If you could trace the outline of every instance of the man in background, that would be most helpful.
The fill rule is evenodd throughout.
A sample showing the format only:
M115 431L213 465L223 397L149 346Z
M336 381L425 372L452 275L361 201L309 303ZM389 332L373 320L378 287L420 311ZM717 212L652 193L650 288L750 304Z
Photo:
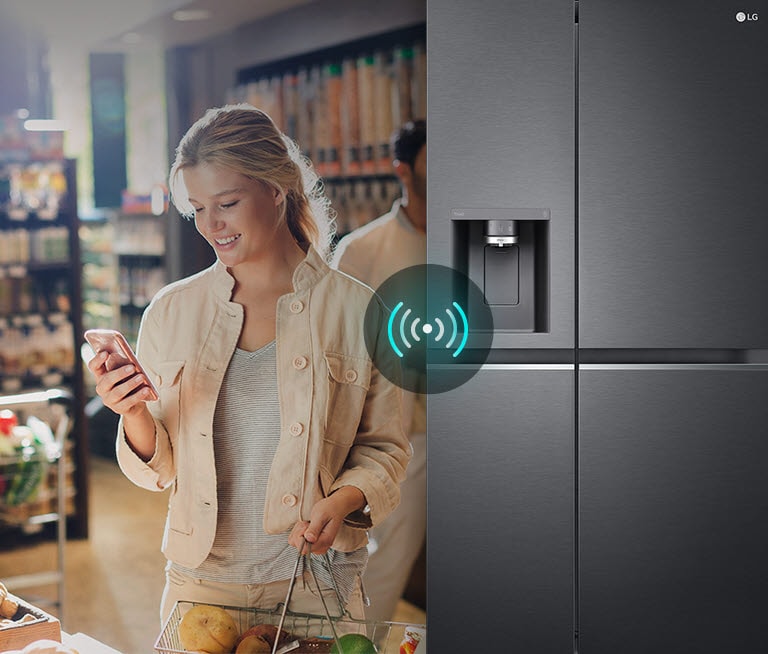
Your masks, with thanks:
M404 268L426 263L426 121L418 120L406 124L393 136L394 170L401 183L401 197L395 201L390 212L355 230L339 241L331 265L360 280L375 290L387 279ZM363 579L371 604L366 610L366 620L392 621L396 606L406 588L412 567L424 543L426 532L426 406L425 395L403 391L403 413L404 427L413 447L413 456L407 467L406 479L401 486L401 502L395 511L379 526L371 530L369 547L370 557Z

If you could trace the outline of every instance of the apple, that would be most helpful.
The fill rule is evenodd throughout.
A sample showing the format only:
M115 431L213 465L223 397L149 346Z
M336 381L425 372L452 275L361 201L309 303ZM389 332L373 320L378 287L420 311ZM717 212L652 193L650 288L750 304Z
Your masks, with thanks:
M241 634L236 644L239 644L239 642L249 636L254 636L263 638L268 643L271 648L274 644L276 637L277 637L279 647L280 646L284 645L289 636L288 632L282 629L278 638L277 633L277 626L269 624L258 624L251 627Z
M241 639L235 650L235 654L270 654L272 651L272 647L263 636L249 635Z

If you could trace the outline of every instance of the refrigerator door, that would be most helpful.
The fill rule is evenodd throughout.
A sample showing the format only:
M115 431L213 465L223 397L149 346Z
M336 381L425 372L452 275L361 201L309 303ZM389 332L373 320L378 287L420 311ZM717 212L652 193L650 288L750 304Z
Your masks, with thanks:
M427 587L430 652L535 652L539 654L566 654L573 651L574 573L574 372L571 366L533 366L496 365L483 367L471 380L454 391L428 396L428 530Z
M651 3L592 0L579 4L579 345L584 348L768 348L768 269L765 252L768 235L767 195L768 156L768 1L756 0L745 5L693 0Z
M579 373L579 453L580 651L584 654L646 654L650 652L742 653L766 651L765 619L768 614L768 494L766 490L768 365L717 366L583 366Z
M454 232L453 209L504 210L497 218L505 218L505 210L549 209L548 262L540 273L547 297L541 310L547 313L546 328L538 333L496 333L493 347L564 348L573 346L574 262L575 79L573 3L556 0L484 0L465 2L428 2L427 9L428 103L428 261L432 263L456 268L467 238Z

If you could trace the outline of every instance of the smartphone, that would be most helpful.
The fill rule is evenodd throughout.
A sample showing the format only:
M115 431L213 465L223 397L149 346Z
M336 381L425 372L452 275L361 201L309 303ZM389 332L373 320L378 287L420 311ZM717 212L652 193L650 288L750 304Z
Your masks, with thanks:
M157 389L152 382L149 376L141 365L125 337L119 331L110 329L90 329L85 331L84 337L95 353L106 351L112 355L111 362L117 359L117 363L112 363L110 370L128 364L134 365L138 373L143 376L145 383L136 390L146 387L150 389L151 394L150 399L157 400L159 396Z

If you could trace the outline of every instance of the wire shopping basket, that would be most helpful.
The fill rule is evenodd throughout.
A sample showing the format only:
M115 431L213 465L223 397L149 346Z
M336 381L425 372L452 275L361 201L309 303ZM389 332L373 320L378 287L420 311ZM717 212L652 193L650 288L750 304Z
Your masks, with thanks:
M69 409L72 399L68 392L57 389L9 396L0 396L0 408L27 420L26 425L18 428L25 430L24 435L16 438L13 446L8 438L0 454L0 522L7 524L24 524L39 515L43 521L46 515L63 509L57 506L57 498L65 498L64 477L60 474L62 470L51 467L64 456L66 439L72 424Z
M233 618L240 634L257 625L273 625L289 634L277 653L298 654L329 652L341 636L352 633L365 635L374 645L378 654L401 654L400 646L406 638L408 630L413 627L424 629L425 625L414 625L410 623L390 621L362 620L353 618L345 611L339 616L330 615L324 602L325 615L294 612L287 609L293 588L291 583L286 601L273 609L262 609L230 606L214 605L227 611ZM155 651L159 654L194 654L183 648L179 638L179 626L185 614L194 607L203 603L187 601L177 601L155 644ZM311 558L306 554L313 575Z
M357 620L345 616L329 620L324 616L286 611L283 629L291 635L288 640L316 638L327 642L327 648L306 649L302 651L329 652L333 642L333 627L339 635L350 633L361 633L377 644L378 652L382 654L398 654L400 644L405 636L406 629L413 626L409 623L382 621ZM184 601L178 601L163 628L162 632L156 641L154 648L158 654L194 654L188 650L185 650L179 641L178 628L182 618L192 607L200 603ZM278 625L282 614L282 605L271 610L228 606L220 606L232 614L240 634L258 624ZM288 650L287 654L299 654L302 650Z

